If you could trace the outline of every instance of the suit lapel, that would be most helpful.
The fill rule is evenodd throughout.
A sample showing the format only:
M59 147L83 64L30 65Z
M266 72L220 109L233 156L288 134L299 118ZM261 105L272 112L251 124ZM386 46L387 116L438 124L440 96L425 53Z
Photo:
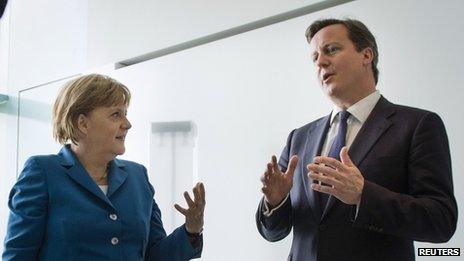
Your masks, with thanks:
M107 197L110 198L121 186L125 181L128 175L126 171L124 170L125 166L124 163L116 159L110 163L109 182Z
M393 123L387 118L394 114L394 110L391 104L385 98L381 97L379 101L376 105L366 121L358 133L349 150L350 157L355 165L358 166L362 161L377 141L382 135Z
M78 160L68 146L63 147L58 155L60 156L60 164L67 169L66 173L71 179L84 188L99 199L103 201L112 207L113 206L107 197L98 186L92 179L83 166Z
M390 103L385 98L381 97L378 102L361 128L358 133L349 149L349 154L351 159L356 166L358 166L386 130L392 125L391 121L387 119L390 115L394 114L394 110ZM326 216L329 210L334 206L336 199L330 196L326 207L323 213L322 218Z
M322 211L320 206L319 193L311 189L310 185L312 184L313 180L306 175L307 173L306 165L314 161L314 156L319 155L325 139L329 125L330 121L330 113L329 115L316 122L314 126L308 131L304 152L304 157L303 161L301 165L301 172L305 191L311 208L315 218L319 220L321 216Z

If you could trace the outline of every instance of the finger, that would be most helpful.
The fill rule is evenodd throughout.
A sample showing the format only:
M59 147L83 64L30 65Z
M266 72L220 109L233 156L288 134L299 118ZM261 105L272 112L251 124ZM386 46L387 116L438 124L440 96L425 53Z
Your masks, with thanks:
M194 203L196 204L201 200L200 196L201 198L199 190L199 184L197 183L195 187L192 190L194 198L193 199Z
M264 172L262 176L261 174L260 180L263 184L263 185L267 183L269 178L267 174L265 173Z
M199 188L200 194L202 205L205 205L206 202L205 197L205 189L204 184L200 182Z
M272 163L268 163L267 166L266 172L267 172L268 177L272 174L274 173L273 166L273 164Z
M319 156L314 158L314 163L322 163L329 166L342 171L346 170L346 166L345 166L339 161L335 159L330 157Z
M312 185L311 183L311 188L316 191L324 193L330 195L334 195L335 193L335 189L333 188L334 187L321 185L314 183Z
M194 202L191 198L188 192L186 190L183 194L186 201L190 209L194 204Z
M273 155L272 158L272 164L274 173L278 174L280 173L280 169L278 165L277 159L275 155Z
M307 169L311 172L321 173L322 174L327 175L334 178L341 180L345 177L342 175L336 170L330 167L328 167L322 164L318 164L312 163L307 165Z
M184 208L177 204L174 205L174 206L176 210L185 216L187 215L188 211L188 210Z
M269 191L267 186L263 186L261 189L262 193L266 195L268 191Z
M201 190L201 187L202 183L200 182L198 182L195 187L194 196L194 201L196 205L202 206L204 201Z
M271 163L267 164L270 165L267 167L271 169L271 170L266 170L262 175L260 179L260 180L263 184L264 185L269 185L271 181L272 174L270 173L274 172L272 170L272 164Z
M298 157L297 155L293 155L290 160L288 168L286 174L288 174L292 179L293 177L293 175L295 170L297 166L298 161Z
M313 173L315 172L311 172L307 175L314 180L316 180L329 185L336 187L342 187L343 185L343 183L338 180L334 179L333 177L327 176L321 174Z
M354 164L350 158L349 156L347 147L346 146L342 148L340 152L340 158L342 163L350 167L353 167L354 165Z

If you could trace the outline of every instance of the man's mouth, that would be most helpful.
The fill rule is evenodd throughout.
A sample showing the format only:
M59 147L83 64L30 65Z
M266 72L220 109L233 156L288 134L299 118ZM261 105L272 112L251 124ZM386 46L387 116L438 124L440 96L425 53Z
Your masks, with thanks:
M331 78L329 77L331 77L336 74L332 73L324 73L322 78L323 82L325 82Z
M125 139L125 135L120 135L122 136L117 136L116 139L122 141L126 140Z

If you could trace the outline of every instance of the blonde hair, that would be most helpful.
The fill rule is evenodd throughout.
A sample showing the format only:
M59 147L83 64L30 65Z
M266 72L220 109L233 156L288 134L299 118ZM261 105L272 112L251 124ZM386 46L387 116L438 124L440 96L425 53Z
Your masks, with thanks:
M65 144L68 140L75 144L79 141L80 132L77 126L77 122L79 115L86 114L99 107L107 107L123 105L129 106L131 95L127 87L119 82L107 76L95 74L81 76L66 83L60 91L55 101L53 108L53 136L55 140L61 144Z

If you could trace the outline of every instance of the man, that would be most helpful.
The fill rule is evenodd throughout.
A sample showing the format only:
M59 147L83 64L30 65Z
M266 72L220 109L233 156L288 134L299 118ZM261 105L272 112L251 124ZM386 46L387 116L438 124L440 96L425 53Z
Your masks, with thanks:
M0 0L0 20L1 18L2 17L7 4L7 0Z
M423 110L392 104L376 91L378 53L375 38L362 22L355 20L326 19L314 22L306 31L318 77L324 92L334 105L332 113L291 132L279 161L273 156L261 178L264 196L258 207L256 220L259 232L266 239L273 242L283 239L293 229L293 239L289 260L415 260L413 241L448 242L456 229L457 207L453 192L449 147L444 125L437 114Z

